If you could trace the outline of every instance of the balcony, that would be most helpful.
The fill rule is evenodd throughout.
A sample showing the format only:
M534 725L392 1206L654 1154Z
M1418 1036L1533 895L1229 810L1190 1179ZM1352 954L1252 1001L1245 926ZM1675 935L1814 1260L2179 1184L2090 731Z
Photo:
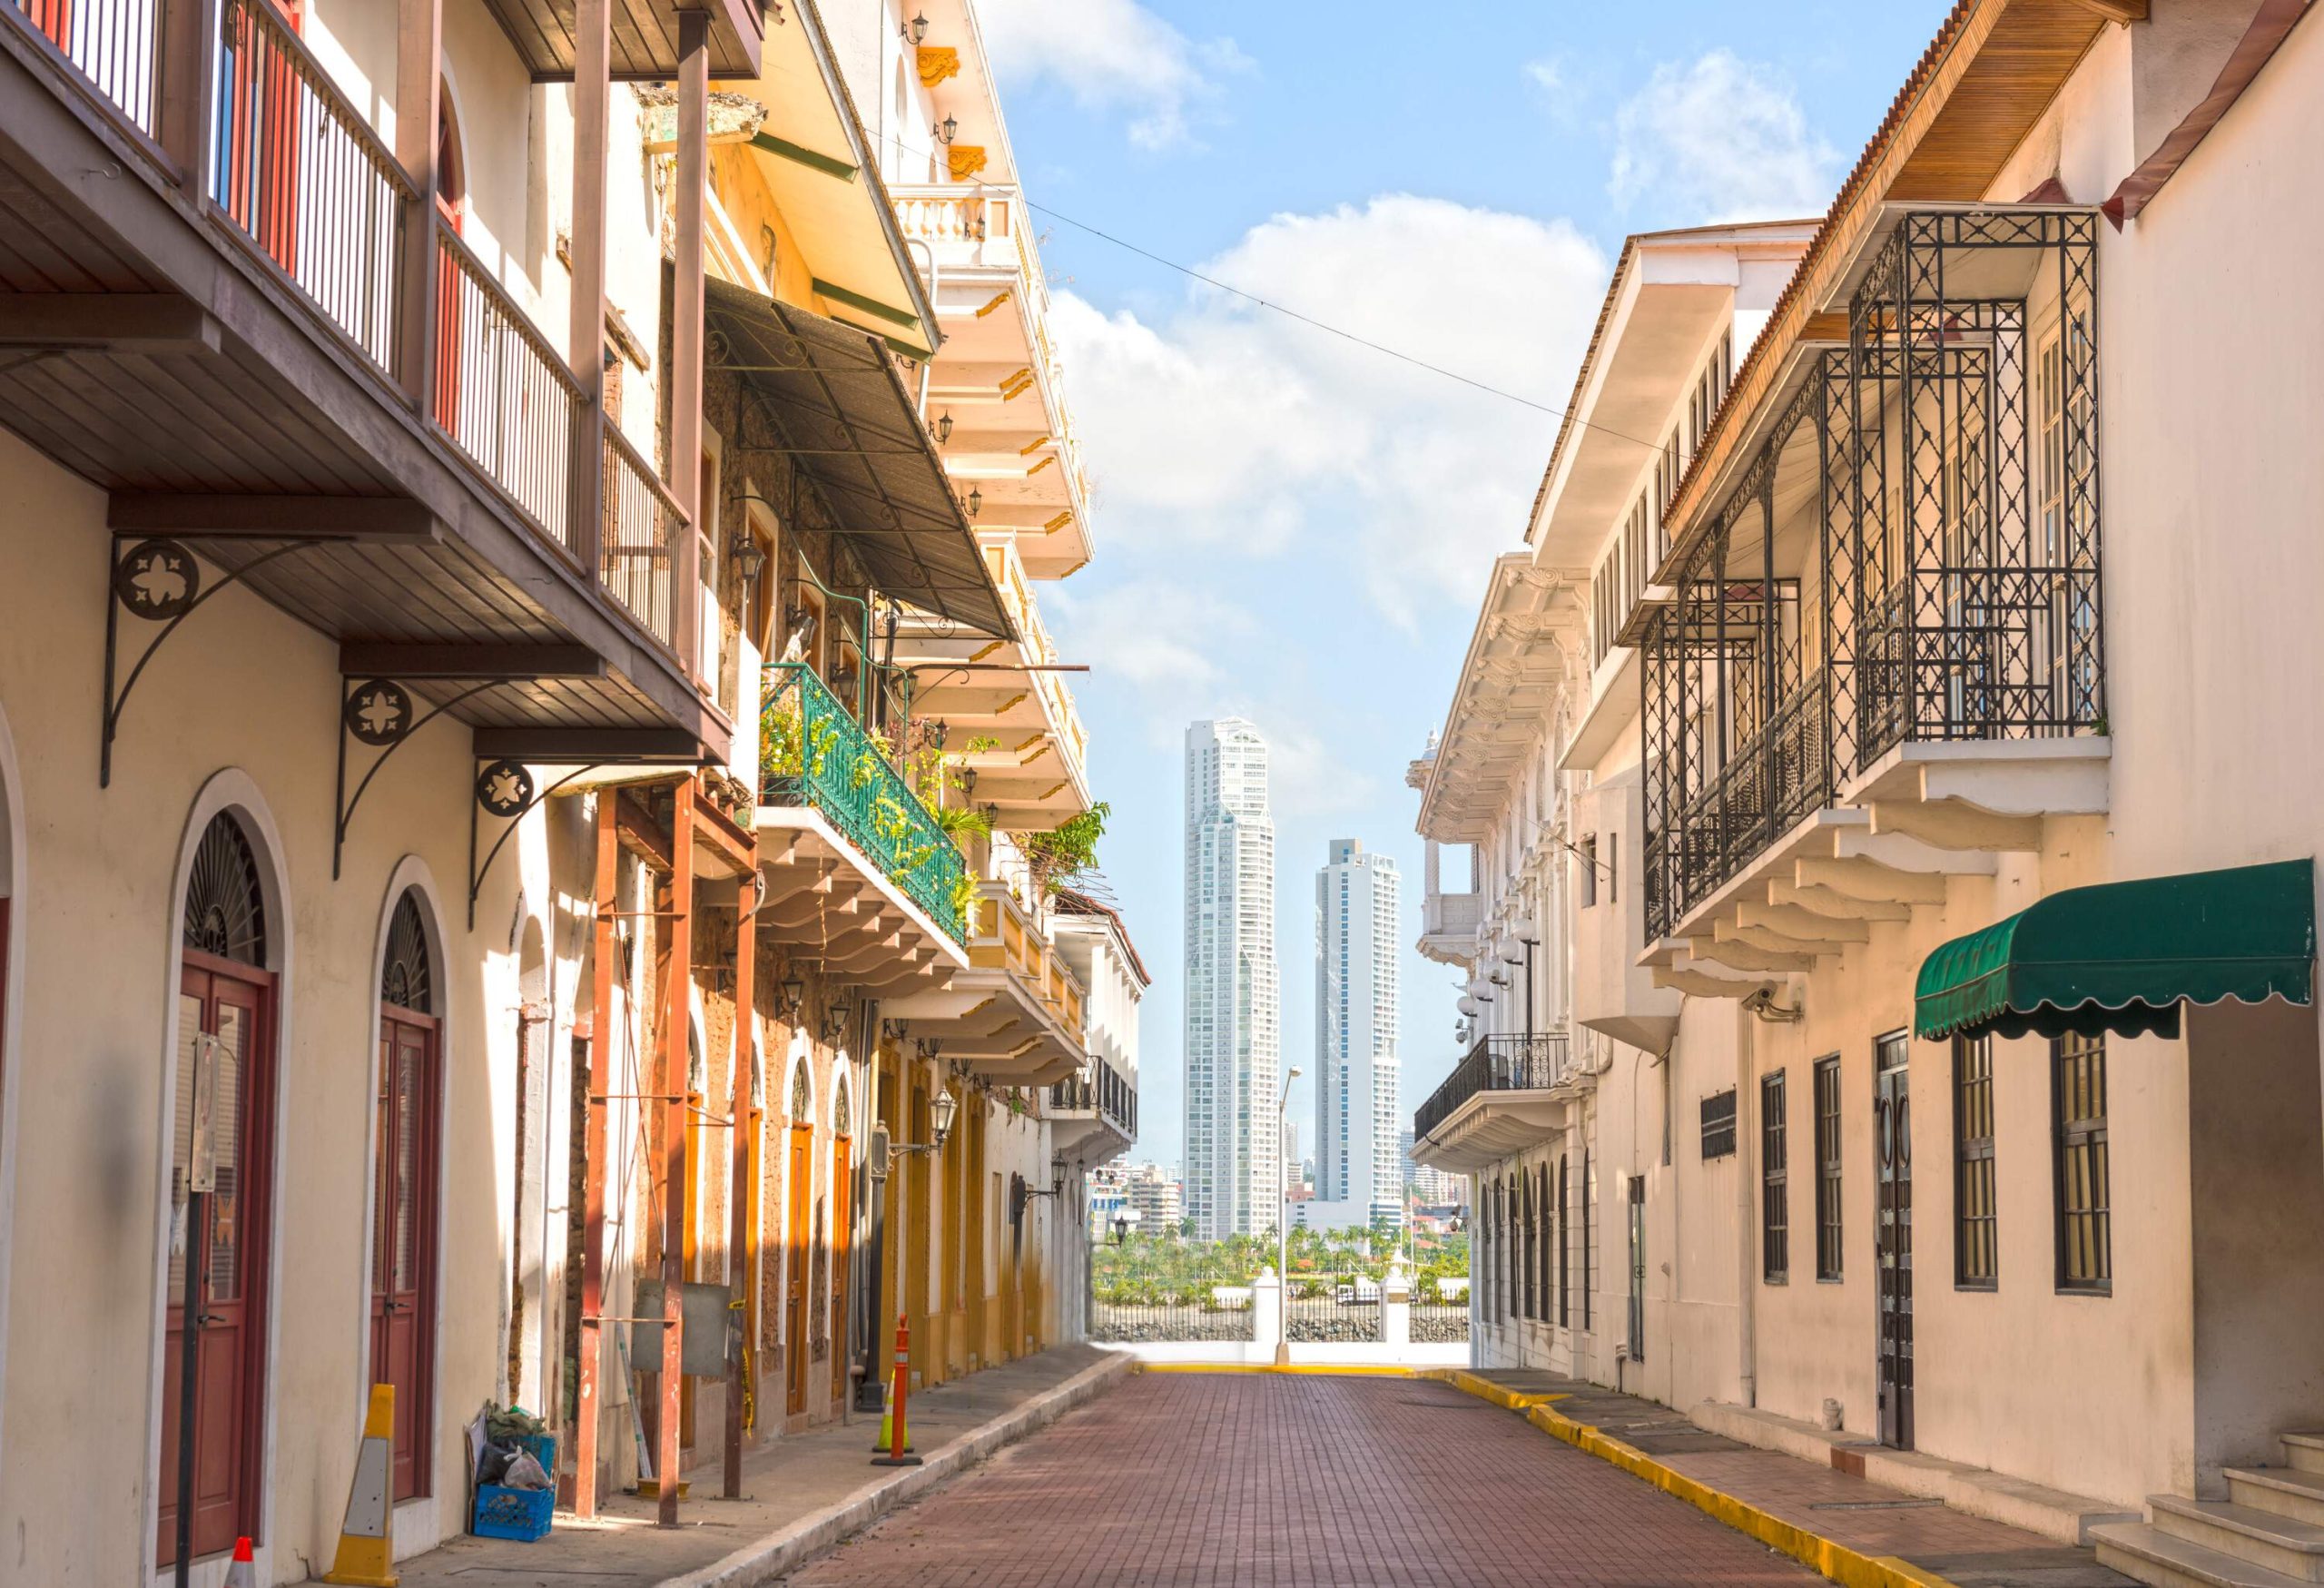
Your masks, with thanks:
M1052 1084L1049 1090L1046 1115L1052 1122L1052 1147L1059 1155L1087 1166L1106 1161L1126 1150L1137 1139L1137 1090L1135 1080L1094 1051L1080 1072Z
M1089 1060L1086 1043L1086 992L1078 977L1034 916L1005 883L989 881L978 884L969 911L968 968L951 979L947 988L890 999L882 1012L904 1024L912 1037L931 1041L941 1057L961 1061L976 1075L1006 1084L1043 1087L1063 1080Z
M2041 205L1905 212L1886 218L1850 271L1850 346L1798 355L1754 456L1663 574L1670 599L1642 617L1640 643L1648 750L1645 956L1663 986L1740 996L1869 940L1871 925L1943 901L1944 876L1992 872L1994 853L2038 850L2046 820L2102 813L2108 804L2097 487L2094 218Z
M1415 1112L1413 1161L1452 1172L1471 1172L1549 1139L1564 1124L1568 1108L1585 1079L1575 1070L1568 1037L1562 1032L1538 1036L1488 1036L1479 1040L1459 1066Z
M682 17L690 13L703 17L709 75L714 81L757 78L766 27L763 0L712 0L699 6L678 0L610 0L609 66L614 81L659 81L677 78L681 69ZM487 5L536 82L570 82L576 74L575 0L486 0Z
M1465 965L1472 962L1477 953L1477 933L1482 920L1482 895L1475 892L1447 893L1430 892L1423 895L1423 923L1417 949L1425 957L1441 963Z
M935 267L934 296L947 335L935 364L931 392L931 409L951 416L955 429L947 447L948 467L963 493L973 486L984 498L980 528L1010 530L1034 577L1059 577L1087 562L1088 481L1066 393L1065 373L1050 331L1048 285L1032 237L1024 231L1025 206L1013 185L980 184L894 184L890 191L902 235L927 247Z
M940 724L944 747L969 784L970 798L980 806L992 806L996 827L1014 831L1046 831L1090 808L1086 764L1087 734L1054 644L1047 634L1021 561L1010 541L986 538L980 551L1017 639L996 640L924 614L907 611L897 635L896 657L914 680L913 715L919 721Z
M205 586L231 577L341 642L348 671L399 678L478 730L478 753L537 760L696 759L724 755L731 727L700 695L676 647L669 596L685 522L650 465L616 436L600 443L594 411L562 358L478 255L432 219L434 204L273 7L238 0L89 0L68 7L11 0L0 19L0 226L44 242L37 266L19 251L0 266L0 421L57 463L108 491L115 535L172 541ZM118 173L101 184L64 175L93 169Z
M886 747L866 732L805 664L786 662L769 667L761 719L762 785L756 820L765 884L760 930L790 947L794 959L814 961L873 992L943 984L967 965L973 885L960 850L891 761Z

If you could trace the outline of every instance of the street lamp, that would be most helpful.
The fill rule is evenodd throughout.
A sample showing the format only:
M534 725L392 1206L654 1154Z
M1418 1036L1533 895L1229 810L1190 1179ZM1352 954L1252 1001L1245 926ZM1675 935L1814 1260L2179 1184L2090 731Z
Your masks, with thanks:
M918 1467L921 1460L911 1453L911 1437L904 1425L904 1392L911 1367L911 1310L904 1298L912 1289L899 1277L895 1303L895 1352L888 1422L888 1448L871 1447L873 1467ZM960 1100L940 1090L932 1104L926 1104L931 1140L901 1141L887 1146L890 1160L917 1153L942 1153L944 1138L953 1134L953 1119L960 1114ZM896 1184L895 1203L900 1213L911 1206L901 1182ZM911 1241L896 1241L907 1263L911 1259Z
M1287 1070L1279 1098L1278 1122L1279 1206L1278 1228L1278 1307L1279 1337L1275 1359L1278 1366L1288 1366L1287 1307L1289 1297L1287 1267L1287 1229L1290 1215L1290 1189L1287 1169L1281 1158L1291 1083L1302 1076L1303 1070L1295 1066Z

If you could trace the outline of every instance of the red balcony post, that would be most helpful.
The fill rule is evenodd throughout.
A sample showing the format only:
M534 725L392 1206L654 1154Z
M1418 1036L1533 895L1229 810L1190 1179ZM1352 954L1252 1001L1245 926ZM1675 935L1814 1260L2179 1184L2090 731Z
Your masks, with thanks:
M704 242L706 218L709 14L700 9L679 12L680 57L672 346L669 485L686 522L674 552L674 634L677 654L689 674L699 677L702 660L700 549L704 512L715 512L716 505L701 502L704 315Z
M568 356L580 388L571 461L573 550L593 581L603 581L602 549L606 497L605 425L605 311L606 239L606 167L609 141L610 52L610 0L576 0L575 160L571 242L572 289Z
M404 221L397 272L398 325L394 375L408 397L425 412L434 412L439 304L436 159L440 113L442 0L397 0L399 40L394 153L417 194Z
M588 1100L586 1121L586 1180L576 1421L574 1427L575 1470L572 1506L584 1518L596 1515L606 1198L608 1184L606 1100L614 1082L613 973L615 962L620 849L617 831L615 790L599 791L595 871L595 929L591 989Z

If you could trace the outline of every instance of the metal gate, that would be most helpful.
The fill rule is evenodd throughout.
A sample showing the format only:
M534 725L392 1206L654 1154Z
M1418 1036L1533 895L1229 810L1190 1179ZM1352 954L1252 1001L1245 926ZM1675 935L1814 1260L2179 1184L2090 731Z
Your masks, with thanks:
M1877 1175L1876 1225L1878 1340L1878 1435L1882 1445L1905 1450L1914 1446L1914 1396L1912 1187L1907 1040L1902 1032L1880 1039L1876 1049L1875 1144Z

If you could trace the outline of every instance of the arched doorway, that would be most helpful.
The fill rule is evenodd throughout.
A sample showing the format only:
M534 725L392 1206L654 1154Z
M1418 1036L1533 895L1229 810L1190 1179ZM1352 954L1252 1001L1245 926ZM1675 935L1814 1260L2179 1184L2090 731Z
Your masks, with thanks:
M193 851L182 912L171 1187L172 1228L168 1267L159 1501L159 1557L165 1565L176 1558L182 1430L191 1414L191 1553L196 1557L229 1549L238 1535L258 1536L265 1422L265 1351L274 1126L276 979L267 968L271 922L251 838L233 812L222 812L208 822ZM194 1365L191 1394L182 1389L191 1300ZM195 1153L197 1115L203 1150Z
M807 1410L810 1353L808 1321L811 1253L809 1227L812 1170L812 1085L807 1058L803 1054L794 1060L789 1108L791 1123L787 1188L789 1207L785 1235L786 1336L786 1415L798 1417Z
M419 892L407 888L391 913L380 981L379 1059L376 1109L374 1213L371 1255L371 1381L396 1389L392 1497L399 1502L429 1493L429 1452L437 1306L435 1261L439 1167L440 1021L430 933Z

